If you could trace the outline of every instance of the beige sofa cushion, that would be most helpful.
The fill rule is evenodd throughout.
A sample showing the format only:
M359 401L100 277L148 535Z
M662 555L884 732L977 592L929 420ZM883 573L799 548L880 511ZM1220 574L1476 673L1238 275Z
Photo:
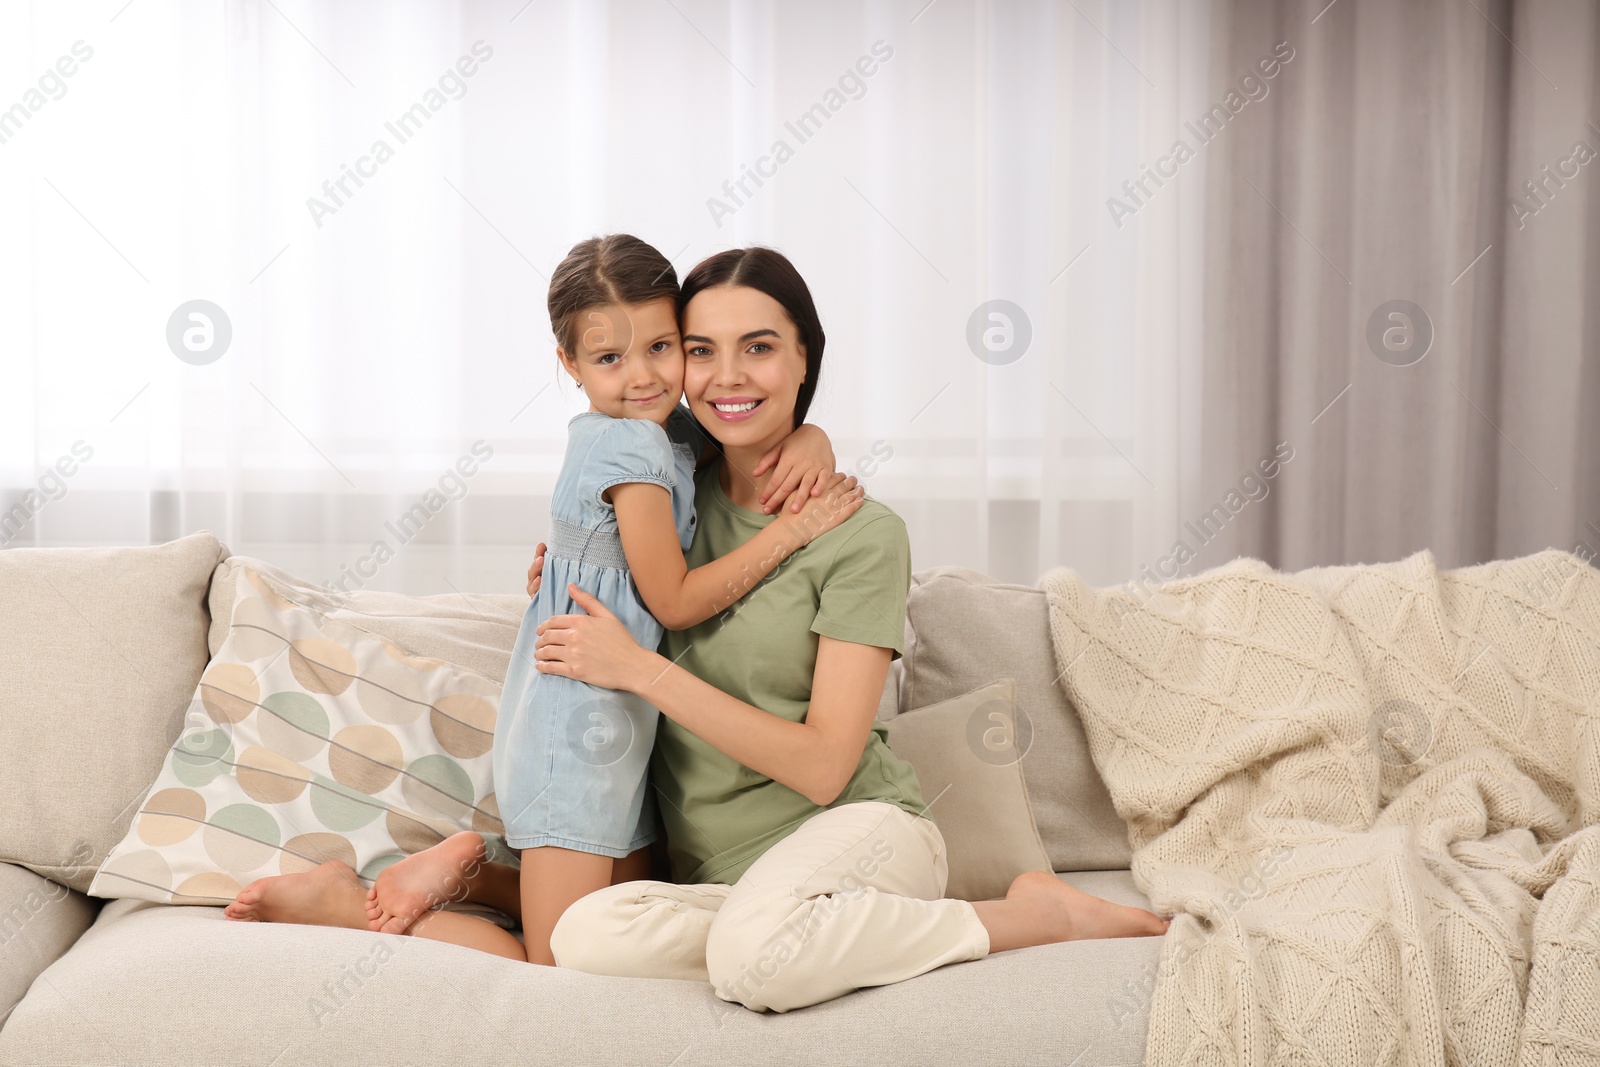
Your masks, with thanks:
M668 1064L689 1065L826 1063L837 1067L918 1064L1138 1064L1144 1062L1144 1018L1112 1013L1113 998L1155 974L1163 938L1123 938L1066 942L941 967L906 982L868 989L783 1015L760 1014L717 998L709 983L650 978L621 978L522 963L422 938L299 925L229 922L218 908L120 900L107 903L93 928L45 974L53 987L37 985L0 1032L0 1064L169 1067L217 1064L293 1065L408 1064ZM1108 898L1146 907L1127 873L1060 876L1063 881Z
M971 901L1003 898L1013 879L1025 871L1051 871L1051 863L1040 840L1015 743L1015 685L1007 678L945 702L897 715L887 723L889 748L915 768L928 813L939 827L946 846L949 876L945 895Z
M22 549L0 552L0 616L6 635L0 646L0 739L0 861L12 862L82 891L113 845L126 834L135 809L177 735L207 658L207 593L211 575L226 549L206 530L166 545L134 548L78 549Z
M900 707L913 708L945 701L1002 678L1015 679L1018 714L1018 740L1024 752L1021 763L1042 842L1056 871L1127 869L1130 855L1126 825L1114 810L1107 790L1093 764L1082 725L1058 681L1044 592L1036 588L1002 583L980 573L959 568L938 568L914 573L908 600L908 618L915 639L906 652Z
M98 912L100 903L18 866L0 863L0 962L0 1027L40 973L64 954L90 926Z
M210 654L215 655L227 637L233 609L236 570L245 566L271 579L288 600L333 619L383 637L416 654L464 667L502 683L520 624L531 599L521 594L447 594L420 596L369 590L335 594L263 561L245 556L232 556L217 567L210 594L211 623L208 639Z

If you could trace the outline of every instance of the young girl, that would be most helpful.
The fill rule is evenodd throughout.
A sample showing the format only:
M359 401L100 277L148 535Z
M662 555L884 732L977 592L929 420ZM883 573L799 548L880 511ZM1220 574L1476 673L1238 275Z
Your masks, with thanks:
M521 851L522 920L528 960L553 965L548 935L570 903L616 881L649 877L649 846L660 834L647 774L659 713L637 696L541 673L533 667L539 627L546 619L578 611L569 583L599 598L645 647L655 648L665 628L687 629L726 609L800 547L856 512L864 498L854 479L832 474L833 455L821 430L802 426L780 447L770 484L783 486L793 470L803 489L826 488L832 495L798 513L789 507L742 550L690 571L683 554L693 541L696 443L707 440L680 406L685 360L676 315L677 278L673 266L655 248L630 235L611 235L576 244L551 277L548 302L559 362L589 398L590 410L571 419L566 457L553 493L546 577L524 617L507 672L494 739L494 778L506 844ZM372 891L371 916L393 915L381 881Z

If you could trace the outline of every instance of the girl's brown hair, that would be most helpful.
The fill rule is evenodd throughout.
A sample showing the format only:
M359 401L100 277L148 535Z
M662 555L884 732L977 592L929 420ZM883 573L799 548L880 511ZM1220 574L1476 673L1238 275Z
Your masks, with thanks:
M551 275L548 298L549 318L557 343L570 358L576 355L579 313L603 305L633 305L661 298L677 299L679 282L672 264L657 249L631 234L613 234L589 239L576 243Z

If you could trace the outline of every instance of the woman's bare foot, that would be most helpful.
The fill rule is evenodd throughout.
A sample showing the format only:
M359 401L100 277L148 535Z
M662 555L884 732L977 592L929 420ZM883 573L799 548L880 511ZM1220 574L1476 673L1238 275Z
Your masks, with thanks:
M432 847L391 865L379 874L372 889L365 896L366 928L387 933L403 933L422 914L447 901L465 899L472 879L485 864L486 849L483 835L473 831L461 831Z
M224 910L229 920L303 924L368 929L365 911L366 892L353 869L342 861L328 861L307 872L258 879L243 889Z
M1014 879L1005 899L1035 903L1047 917L1046 929L1059 934L1058 941L1120 937L1159 936L1167 931L1169 922L1144 909L1114 903L1078 890L1052 874L1044 872L1027 872Z
M974 907L990 935L990 951L1086 939L1122 937L1160 936L1166 933L1170 922L1146 910L1114 903L1080 891L1047 872L1027 872L1015 878L1003 900L974 902Z

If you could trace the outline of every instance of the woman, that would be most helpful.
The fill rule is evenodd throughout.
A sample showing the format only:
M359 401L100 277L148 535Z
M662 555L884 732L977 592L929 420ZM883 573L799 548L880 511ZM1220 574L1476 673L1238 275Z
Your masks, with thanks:
M539 629L538 670L640 695L663 713L651 768L675 882L638 877L585 896L564 913L550 938L556 964L595 973L709 981L719 997L756 1010L788 1011L992 952L1075 939L1163 934L1168 924L1152 913L1091 897L1040 871L1018 876L1003 899L979 902L941 899L948 874L942 836L927 815L914 771L890 751L874 712L892 660L901 650L910 565L904 524L890 509L870 499L856 514L794 555L732 608L690 630L667 634L659 652L643 647L588 593L571 588L587 615L553 617ZM766 525L756 469L762 455L803 421L819 377L825 338L808 290L788 260L768 248L720 252L692 270L681 291L686 401L724 453L697 476L698 527L687 563L694 567L734 549ZM517 915L516 872L482 861L482 837L465 832L384 872L369 901L353 877L328 865L307 874L280 910L357 927L374 926L411 933L524 959L520 943L508 932L467 914L423 909L448 897L464 897Z

